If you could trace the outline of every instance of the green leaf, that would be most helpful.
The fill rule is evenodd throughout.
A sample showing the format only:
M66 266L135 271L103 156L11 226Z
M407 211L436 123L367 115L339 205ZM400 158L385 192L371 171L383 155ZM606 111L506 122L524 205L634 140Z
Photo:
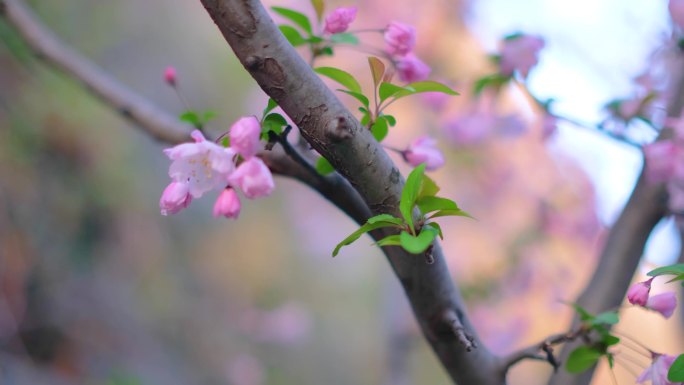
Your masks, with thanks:
M325 7L325 1L323 0L311 0L311 3L316 13L317 19L320 22L322 19Z
M287 126L288 124L285 118L281 114L275 113L271 113L264 118L262 124L262 133L267 135L270 130L278 134L282 133L282 127Z
M506 41L515 40L525 35L521 32L515 32L504 36L503 40L504 39Z
M282 33L291 45L295 47L303 45L307 43L307 39L302 36L298 30L291 26L287 25L279 25L278 27Z
M456 216L467 217L472 219L476 219L473 217L468 213L462 210L458 209L456 210L440 210L428 217L428 219L432 219L440 217L449 216Z
M370 218L366 221L368 222L366 223L373 224L382 222L394 225L402 227L404 223L402 219L393 216L389 214L381 214Z
M317 36L312 36L309 38L305 40L309 43L320 43L325 41L326 40L321 37Z
M325 46L318 51L316 52L317 56L333 56L334 54L333 48L329 46Z
M506 76L499 74L494 74L483 77L479 79L474 83L473 92L473 96L479 96L486 88L490 87L499 88L511 79L511 76Z
M398 93L403 92L407 93L407 95L413 93L414 91L412 88L404 87L389 83L385 82L381 82L378 93L380 98L380 103L393 96Z
M425 164L421 164L412 170L407 179L403 189L400 204L400 210L405 221L409 226L412 232L413 230L413 217L412 215L414 206L420 190L425 169Z
M339 252L342 247L350 244L357 240L362 235L367 232L380 228L392 226L384 222L380 222L372 224L367 223L362 226L357 230L351 234L337 245L333 251L332 256L335 257Z
M307 16L297 11L287 8L273 6L275 7L271 7L272 10L282 16L288 19L300 27L306 32L310 35L312 35L312 29L311 24Z
M648 276L653 276L653 277L657 276L666 275L679 275L684 274L684 264L673 264L675 265L670 265L657 268L647 273Z
M591 322L594 325L598 325L602 324L609 325L614 325L618 323L619 321L619 317L617 312L616 312L610 311L612 312L605 312L595 316Z
M387 136L388 132L388 125L386 120L382 119L377 119L373 124L371 127L371 132L375 139L379 142L380 142Z
M586 310L577 304L571 303L570 305L573 307L580 317L580 320L584 322L593 320L596 317L590 313Z
M369 99L364 95L360 93L352 91L341 89L336 90L347 94L353 97L363 104L366 108L367 110L369 107Z
M377 88L383 78L385 74L385 66L383 62L379 58L370 56L368 60L375 88Z
M264 109L262 114L262 118L278 106L278 104L271 98L269 98L267 104L266 108Z
M377 118L380 119L384 119L387 121L388 125L394 127L396 124L396 119L395 117L391 115L382 114Z
M415 254L419 254L425 251L432 243L437 235L437 230L429 226L425 226L417 236L413 236L407 232L403 231L400 234L400 239L401 245L404 249L410 253Z
M202 118L203 123L207 123L218 116L217 112L209 110L203 113Z
M439 236L443 241L443 233L440 225L436 222L425 223L426 226L430 226L437 230Z
M359 39L354 35L350 33L338 33L330 36L330 40L334 43L339 44L343 44L358 45L359 43Z
M435 196L440 190L436 183L428 175L424 174L422 179L421 188L418 195L417 199L424 197L431 196Z
M567 360L566 366L566 370L571 373L580 373L592 367L603 354L603 353L587 346L580 346L571 352Z
M432 196L424 196L417 199L416 203L422 213L425 214L435 211L446 210L460 210L455 202L449 199L440 197Z
M606 334L603 338L602 341L606 346L610 346L618 344L620 342L620 338L610 334Z
M332 67L319 67L314 69L314 71L335 81L346 87L348 89L356 93L362 93L361 87L356 79L350 74L342 70Z
M400 236L398 235L390 235L376 242L375 245L380 246L399 246L401 245Z
M222 146L226 148L230 147L230 137L227 135L223 137L221 141Z
M179 120L182 121L186 122L196 127L201 127L202 125L201 119L200 117L196 112L192 111L186 111L179 116Z
M320 157L317 161L315 167L319 174L323 175L327 175L335 171L334 167L332 166L326 158L322 157Z
M460 94L446 85L435 81L421 81L407 84L405 88L413 90L413 93L436 92L444 93L450 95L455 96Z
M674 382L684 382L684 354L677 357L671 366L668 372L668 376L667 377L669 381Z

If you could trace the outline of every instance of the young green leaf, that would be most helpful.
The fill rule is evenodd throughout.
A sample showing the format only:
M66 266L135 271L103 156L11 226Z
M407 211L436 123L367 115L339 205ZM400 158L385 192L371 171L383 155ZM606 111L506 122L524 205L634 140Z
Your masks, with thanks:
M440 197L432 196L424 196L417 199L416 203L422 213L425 214L435 211L446 210L460 210L455 202L449 199Z
M421 186L425 169L425 164L421 164L412 170L407 179L403 189L400 201L400 211L406 222L411 230L412 231L414 230L412 213L418 194L420 191Z
M320 157L317 161L315 167L318 173L322 175L327 175L335 171L334 167L332 166L326 158L322 157Z
M379 58L370 56L368 60L375 88L377 88L383 78L385 74L385 66L383 62Z
M319 67L314 69L314 71L335 81L346 87L348 89L356 93L362 93L361 87L356 79L350 74L342 70L332 67Z
M343 44L358 45L359 43L359 39L354 35L350 33L337 33L330 36L330 40L334 43L339 44Z
M580 373L592 367L604 353L587 346L580 346L571 352L567 360L566 366L566 370L571 373Z
M365 233L380 228L393 226L384 222L380 222L372 224L367 223L362 226L357 230L351 234L337 245L333 251L332 256L334 257L338 254L340 249L344 246L351 244L359 238Z
M389 214L381 214L370 218L367 221L367 223L372 224L383 222L383 223L387 223L391 225L395 225L399 227L403 226L404 222L399 218L393 216Z
M186 122L198 128L202 126L201 118L200 117L196 112L192 111L186 111L179 116L179 120Z
M609 311L611 312L606 312L599 314L593 318L592 322L591 320L592 325L601 325L599 324L612 325L617 324L619 321L619 317L617 312Z
M266 108L263 111L262 115L262 119L270 112L278 106L278 104L271 98L269 98L267 104Z
M219 115L214 111L208 110L203 113L201 118L204 124L208 123L211 120L217 117Z
M380 246L399 246L401 245L400 236L398 235L390 235L375 243L375 245Z
M381 114L378 118L379 119L384 119L387 121L388 125L393 127L394 126L396 125L396 119L394 116L385 114Z
M373 124L371 127L371 132L375 139L379 142L380 142L387 136L388 132L388 128L387 121L383 119L377 119Z
M312 29L311 24L307 16L297 11L287 8L273 6L275 7L271 7L272 10L282 16L288 19L300 27L306 32L310 35L312 35Z
M265 134L265 139L267 139L268 132L272 131L278 134L282 133L282 127L287 126L287 122L285 118L281 115L277 113L271 113L264 118L262 122L262 134Z
M667 378L671 382L684 382L684 354L678 356L670 367Z
M666 275L677 275L684 274L684 264L673 264L675 265L670 265L657 268L647 273L648 276L653 276L653 277L657 276Z
M462 210L458 209L456 210L440 210L433 214L428 217L428 219L432 219L440 217L449 216L458 216L467 217L472 219L476 219L473 217L468 213Z
M572 303L568 304L573 307L580 317L580 320L584 322L593 320L595 317L590 313L579 305Z
M424 226L421 231L416 237L404 231L400 232L400 239L401 245L404 249L410 253L415 254L419 254L425 251L432 243L437 235L437 230L432 227L428 226Z
M317 19L320 22L322 19L325 7L325 1L323 0L311 0L312 5L316 13Z
M618 344L620 342L620 338L610 334L606 334L603 338L602 341L606 346L610 346Z
M307 39L302 36L298 30L291 26L287 25L279 25L278 27L281 32L292 46L297 47L303 45L307 43Z
M510 76L506 76L499 74L492 74L479 79L474 83L473 90L473 96L479 96L483 92L485 88L491 87L495 88L499 88L510 80L511 78Z
M436 222L428 222L430 223L426 223L425 226L430 226L436 230L437 230L439 236L443 241L443 233L440 225Z
M379 87L378 93L380 98L380 104L387 99L402 92L406 93L407 95L413 93L415 90L411 88L399 86L397 85L385 82L382 82Z
M369 107L369 99L364 95L363 94L347 90L341 89L336 90L347 94L353 97L363 104L363 107L364 105L366 109L365 113Z
M440 189L434 181L428 175L424 174L419 193L417 198L420 198L430 196L434 196L438 193Z

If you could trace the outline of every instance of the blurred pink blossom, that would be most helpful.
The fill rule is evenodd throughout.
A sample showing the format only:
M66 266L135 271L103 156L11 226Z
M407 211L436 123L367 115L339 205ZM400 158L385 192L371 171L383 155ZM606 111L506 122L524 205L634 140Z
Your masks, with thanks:
M266 375L266 372L263 364L258 359L251 355L247 354L242 354L229 361L226 374L231 385L260 385L264 383Z
M684 29L684 0L670 0L668 6L669 12L671 17L673 21L680 29Z
M165 216L178 213L183 209L188 207L192 200L192 197L189 192L189 186L187 182L181 182L173 181L164 190L160 199L160 206L161 214Z
M416 42L416 31L413 26L394 21L385 28L384 38L386 43L386 50L389 54L401 56L409 54L415 46Z
M670 382L667 378L668 372L676 357L674 356L659 354L654 354L652 364L643 371L640 376L636 379L637 383L642 383L650 381L652 385L676 385L682 383L676 383Z
M352 23L356 17L357 9L356 7L340 7L332 11L325 19L325 23L324 32L330 34L334 34L344 32L348 29L350 23Z
M644 150L646 174L647 180L652 183L658 183L667 182L674 175L678 152L681 152L676 145L670 140L661 140L644 146Z
M238 196L234 189L230 188L227 188L222 191L217 199L213 208L213 216L216 217L223 216L229 218L237 219L239 215L241 208L241 204Z
M547 112L545 112L542 118L542 139L547 140L551 137L556 133L558 129L557 124L558 126L558 118L555 116Z
M642 282L638 282L632 285L629 289L627 293L627 298L630 303L634 305L646 306L648 300L652 282L654 278Z
M260 148L260 144L261 126L258 120L253 116L247 116L239 119L232 125L229 132L230 138L230 147L236 152L245 158L249 158L255 155Z
M205 139L199 130L194 130L193 135L196 143L183 143L163 151L172 161L169 171L169 175L174 181L186 183L193 198L199 198L205 193L211 190L225 187L229 176L235 169L233 158L235 154L233 150L225 148Z
M676 296L674 292L666 292L660 294L651 296L648 300L645 307L660 313L666 318L670 318L674 312L677 304Z
M446 105L449 101L451 97L450 95L440 92L426 92L420 94L421 100L435 112L439 112L443 110Z
M445 162L442 152L436 146L437 142L435 139L428 136L422 136L413 141L403 153L402 153L405 160L411 165L415 167L421 164L425 163L426 167L426 170L435 170L443 166Z
M530 69L538 63L538 56L540 51L545 45L544 40L540 37L528 35L521 35L505 40L501 52L500 70L503 75L510 76L517 70L523 78L527 78Z
M493 129L495 124L495 119L491 114L477 111L456 117L446 122L445 126L445 134L451 141L458 145L475 145L483 142Z
M164 78L165 82L172 86L176 86L177 77L177 73L176 69L172 66L168 66L164 71Z
M247 198L252 199L266 196L271 194L275 187L272 175L268 167L264 164L262 160L256 157L253 157L246 160L241 164L237 168L229 177L229 181L232 186L240 188Z
M397 59L396 67L400 80L407 82L413 82L426 80L429 76L431 72L431 68L417 57L413 54L409 54L401 58Z

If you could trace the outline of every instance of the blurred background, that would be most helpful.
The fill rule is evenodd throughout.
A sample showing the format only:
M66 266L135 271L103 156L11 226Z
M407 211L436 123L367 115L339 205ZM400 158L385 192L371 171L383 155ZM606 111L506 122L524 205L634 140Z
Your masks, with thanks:
M278 178L276 192L267 199L245 202L239 221L212 218L212 198L198 200L188 209L170 218L159 215L158 199L167 182L168 161L161 150L168 146L151 139L94 99L74 81L38 62L8 24L0 19L0 358L0 384L174 385L179 384L449 384L449 380L418 331L404 296L382 255L366 237L330 259L332 248L357 226L316 194L294 181ZM397 102L389 110L399 121L385 143L401 149L424 132L436 136L449 162L434 175L444 193L479 220L444 218L445 250L453 275L465 295L474 323L491 349L502 354L564 329L573 313L561 301L572 301L588 279L607 230L622 208L642 167L641 151L589 129L562 123L549 139L543 134L539 115L520 91L510 90L497 102L497 109L524 129L468 142L454 139L453 127L470 109L472 80L495 71L486 54L497 52L502 37L517 30L543 36L547 44L527 83L536 96L557 99L553 111L594 126L608 117L602 105L633 93L633 79L642 73L671 36L666 0L584 0L575 2L531 0L424 0L418 9L411 0L373 0L327 4L359 7L355 28L381 28L394 19L416 25L418 32L417 52L433 69L432 78L452 84L463 95L441 103L416 97ZM261 113L266 99L232 54L199 2L172 0L55 0L30 2L33 9L56 34L128 86L176 115L185 109L161 75L166 65L177 67L180 91L193 109L219 112L207 130L216 137L240 116ZM620 329L636 336L657 351L673 354L683 351L680 314L667 322L658 315L627 307ZM656 264L673 263L679 255L679 241L672 222L663 221L649 243L644 271ZM354 73L368 91L371 82L364 53L340 47L335 58L322 61ZM511 372L511 384L543 384L550 373L547 363L522 363ZM619 383L632 383L649 361L639 358L616 367ZM313 15L308 0L267 1L268 5L288 6ZM607 368L602 366L595 384L608 383ZM636 137L645 144L654 137L645 130ZM405 173L409 168L396 158Z

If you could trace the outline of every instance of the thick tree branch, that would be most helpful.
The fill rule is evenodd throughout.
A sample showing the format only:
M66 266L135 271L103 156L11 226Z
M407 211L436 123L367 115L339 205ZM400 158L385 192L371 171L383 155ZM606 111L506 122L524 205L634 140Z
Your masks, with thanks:
M304 138L336 168L355 188L374 214L385 213L400 216L398 207L403 181L399 172L382 148L314 73L285 39L257 0L200 0L241 62L265 92L274 99L299 127ZM452 378L460 384L505 384L504 373L499 370L498 359L483 347L465 314L465 309L461 296L454 286L439 245L435 244L433 255L436 263L427 266L424 258L409 254L397 247L383 248L408 297L422 330ZM463 340L468 340L478 348L474 349ZM378 239L379 233L372 234Z

